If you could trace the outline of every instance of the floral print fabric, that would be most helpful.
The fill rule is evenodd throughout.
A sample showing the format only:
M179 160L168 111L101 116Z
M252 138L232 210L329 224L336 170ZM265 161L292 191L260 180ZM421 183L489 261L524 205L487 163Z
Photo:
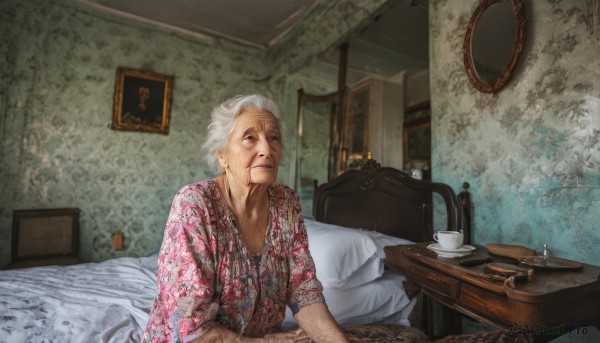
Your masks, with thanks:
M314 264L308 249L308 241L298 197L292 189L283 185L269 185L268 192L270 201L268 226L257 274L252 254L246 249L234 218L214 181L206 180L182 187L174 199L165 229L158 264L157 282L158 290L143 342L186 342L200 337L212 327L218 324L246 336L261 336L267 333L279 331L281 323L284 318L286 304L295 313L304 306L318 302L324 302L321 283L316 279Z

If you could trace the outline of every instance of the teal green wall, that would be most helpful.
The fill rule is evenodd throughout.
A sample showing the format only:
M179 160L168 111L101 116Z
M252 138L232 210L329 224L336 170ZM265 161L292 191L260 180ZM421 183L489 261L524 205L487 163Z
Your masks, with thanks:
M121 19L62 1L32 0L2 0L0 10L0 169L0 266L9 263L12 213L16 209L75 207L81 208L81 255L85 260L98 261L113 257L147 255L159 249L164 225L174 193L183 184L210 177L199 155L212 107L233 94L256 92L272 97L284 107L290 155L280 174L280 182L293 184L293 160L297 89L308 83L300 70L322 51L336 45L348 32L362 26L385 1L323 1L317 12L289 37L268 54L235 45L219 39L205 42L140 24L127 23ZM112 114L115 72L118 66L147 70L175 77L169 135L109 130ZM125 233L125 251L113 252L111 246L111 234L119 229Z
M430 59L433 153L433 178L452 185L460 185L462 181L470 181L475 213L474 237L477 244L494 242L524 245L540 251L546 242L554 255L600 265L600 35L599 14L593 12L593 1L526 1L528 16L527 44L515 73L506 86L496 94L479 93L468 81L462 58L462 44L468 20L480 1L474 0L430 1Z

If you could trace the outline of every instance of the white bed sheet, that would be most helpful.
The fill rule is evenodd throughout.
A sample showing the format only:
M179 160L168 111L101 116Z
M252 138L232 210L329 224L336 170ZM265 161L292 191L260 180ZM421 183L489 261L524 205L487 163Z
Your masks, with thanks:
M59 342L140 342L149 317L150 309L156 294L156 282L157 254L142 258L118 258L99 263L90 263L68 266L52 266L0 271L0 342L14 343Z

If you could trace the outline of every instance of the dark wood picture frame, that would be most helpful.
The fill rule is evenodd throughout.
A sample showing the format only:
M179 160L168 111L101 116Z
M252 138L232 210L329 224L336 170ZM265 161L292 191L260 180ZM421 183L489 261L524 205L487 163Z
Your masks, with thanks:
M111 129L117 130L147 132L152 133L168 134L169 130L170 113L173 83L173 77L162 75L147 71L118 67L117 70L115 83L113 115Z
M431 112L429 102L424 102L405 109L405 120L403 130L403 162L405 166L420 164L424 166L430 167L431 161Z

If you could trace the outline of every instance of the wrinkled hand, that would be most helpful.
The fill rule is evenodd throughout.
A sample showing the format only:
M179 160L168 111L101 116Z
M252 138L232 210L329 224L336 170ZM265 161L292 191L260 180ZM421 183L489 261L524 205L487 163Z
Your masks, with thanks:
M265 335L263 339L267 343L308 343L312 342L306 333L300 328L294 331L279 333L269 334Z

